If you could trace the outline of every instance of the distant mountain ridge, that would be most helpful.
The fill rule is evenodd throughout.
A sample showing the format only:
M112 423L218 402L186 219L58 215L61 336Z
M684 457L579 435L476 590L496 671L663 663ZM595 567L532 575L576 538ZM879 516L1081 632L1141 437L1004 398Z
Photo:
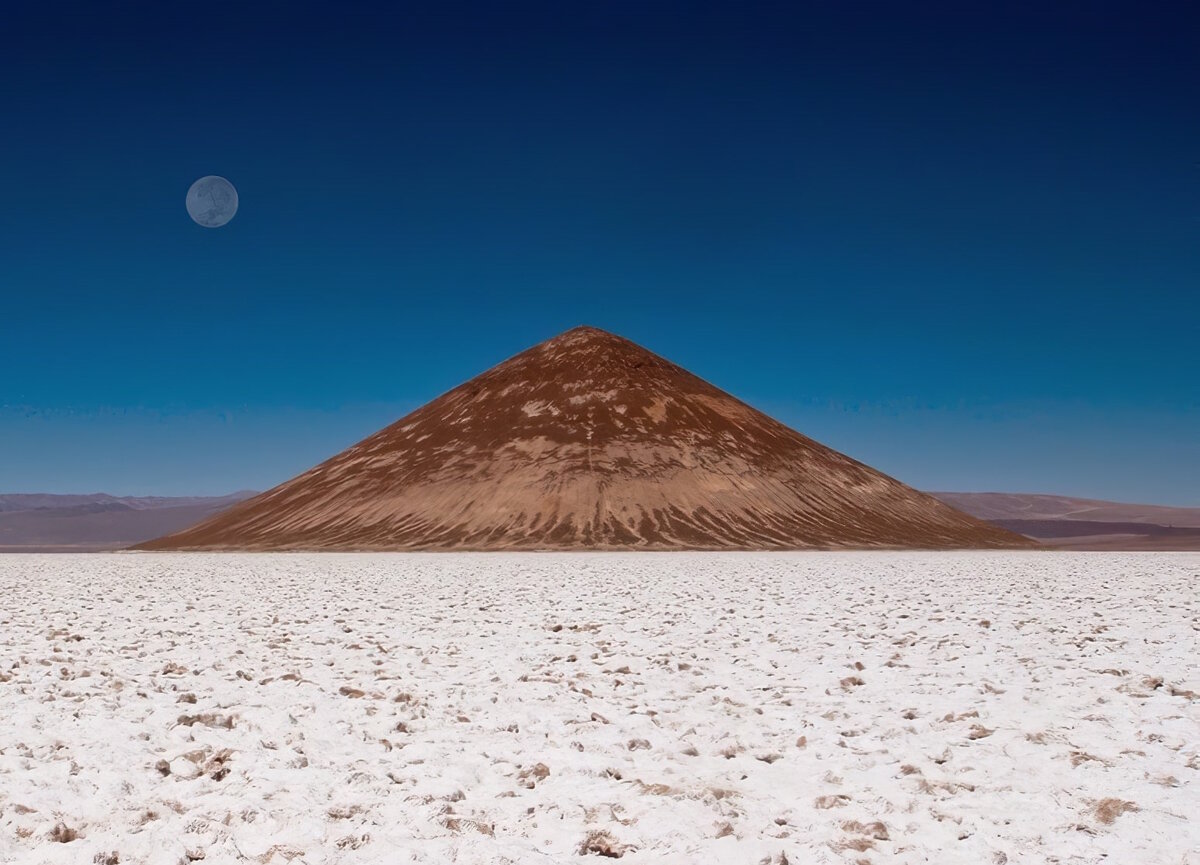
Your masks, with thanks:
M967 513L1057 548L1111 550L1200 550L1200 508L1192 508L1124 503L1044 494L933 492L933 496Z
M121 549L168 532L179 530L205 519L253 495L251 491L240 491L228 495L211 497L117 496L101 493L68 495L58 494L0 494L0 552L84 552Z
M0 513L19 511L92 507L101 507L115 509L142 510L199 505L204 506L226 503L232 504L255 495L256 491L243 490L222 496L115 496L105 493L75 494L21 493L0 494Z
M1200 508L1125 503L1055 495L983 492L931 492L932 495L951 505L983 519L994 520L1022 519L1029 520L1077 520L1107 522L1148 523L1167 526L1200 528Z

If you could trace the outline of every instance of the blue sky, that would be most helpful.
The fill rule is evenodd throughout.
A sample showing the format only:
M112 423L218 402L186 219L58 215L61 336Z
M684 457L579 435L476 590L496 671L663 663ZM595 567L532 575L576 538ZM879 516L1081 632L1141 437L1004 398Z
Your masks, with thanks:
M581 322L630 337L828 444L922 488L1036 491L1200 506L1200 114L1196 15L1185 3L909 4L751 3L259 4L15 3L0 33L1 153L7 206L0 213L0 490L191 494L266 487L286 479L505 357ZM241 195L238 217L218 231L195 226L182 207L189 183L206 173L228 176Z

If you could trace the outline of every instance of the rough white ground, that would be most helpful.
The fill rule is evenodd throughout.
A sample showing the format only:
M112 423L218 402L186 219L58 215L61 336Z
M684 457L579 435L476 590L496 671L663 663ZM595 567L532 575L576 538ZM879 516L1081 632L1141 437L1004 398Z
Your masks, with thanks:
M121 555L0 557L0 862L43 862L508 863L597 861L601 849L638 863L1200 863L1200 599L1200 554L1021 553L832 554L468 555Z

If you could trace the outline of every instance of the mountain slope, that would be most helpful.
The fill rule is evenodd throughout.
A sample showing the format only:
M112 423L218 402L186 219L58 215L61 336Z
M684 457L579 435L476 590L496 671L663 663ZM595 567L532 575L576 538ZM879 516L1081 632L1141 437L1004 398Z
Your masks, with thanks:
M797 433L675 365L618 336L587 327L576 328L505 361L305 473L188 530L139 546L143 549L376 549L380 550L693 549L789 549L815 547L1026 547L1032 542L971 517Z

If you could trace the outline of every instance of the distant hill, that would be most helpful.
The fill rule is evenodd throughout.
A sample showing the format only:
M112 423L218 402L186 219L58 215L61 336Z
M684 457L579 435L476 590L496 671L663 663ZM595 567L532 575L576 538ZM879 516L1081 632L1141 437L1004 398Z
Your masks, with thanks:
M1189 508L1125 503L1041 494L933 492L934 496L953 506L984 519L1073 520L1142 523L1200 528L1200 508Z
M1200 509L1125 503L1039 494L933 492L933 496L962 511L1057 548L1111 550L1200 550Z
M104 493L76 494L19 493L13 494L0 493L0 513L46 509L56 510L73 507L95 506L101 508L143 510L189 506L229 505L256 495L257 491L244 490L217 497L193 496L167 497L159 496L114 496Z
M256 494L250 491L241 491L226 496L212 497L119 497L101 493L68 495L48 494L0 494L0 552L94 551L120 549L194 524Z

